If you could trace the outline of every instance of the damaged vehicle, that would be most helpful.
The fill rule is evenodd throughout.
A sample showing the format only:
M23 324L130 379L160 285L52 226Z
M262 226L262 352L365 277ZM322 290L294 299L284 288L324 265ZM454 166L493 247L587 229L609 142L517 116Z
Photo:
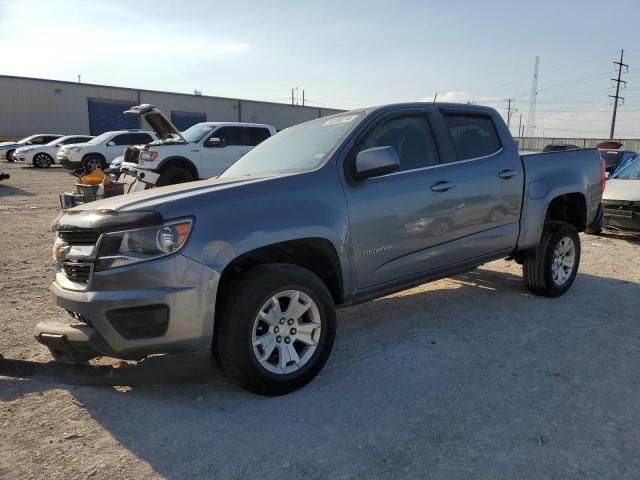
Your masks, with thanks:
M125 152L121 170L137 177L141 181L148 185L163 186L216 177L254 147L276 133L275 128L270 125L234 122L204 122L196 124L181 133L160 110L152 105L144 104L132 108L124 113L142 116L158 135L160 139L147 145L130 146Z
M606 174L596 149L544 153L520 156L502 116L493 108L461 104L409 103L363 109L321 118L283 130L251 150L216 179L163 187L98 201L65 211L54 224L55 279L50 288L57 304L74 316L74 323L38 323L34 337L49 348L56 361L81 362L99 356L138 360L148 355L211 352L226 375L237 384L258 394L279 395L304 386L321 371L331 352L336 332L336 308L353 305L466 271L493 260L507 258L522 264L525 285L535 294L558 298L568 291L577 276L581 253L579 233L595 222Z
M633 231L640 231L640 155L636 154L632 157L627 159L625 164L621 165L619 169L612 175L608 178L603 196L604 216L601 223L601 227L606 226Z

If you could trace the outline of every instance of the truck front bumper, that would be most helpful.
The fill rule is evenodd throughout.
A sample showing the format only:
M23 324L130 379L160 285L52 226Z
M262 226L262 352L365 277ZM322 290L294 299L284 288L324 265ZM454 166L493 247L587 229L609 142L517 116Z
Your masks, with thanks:
M34 334L38 341L47 346L56 360L65 362L76 363L100 356L137 360L151 354L162 353L184 353L210 349L213 335L214 308L219 275L216 271L184 256L178 254L166 258L121 268L93 273L88 291L67 290L56 281L49 287L57 304L67 310L76 320L71 324L41 322L36 326Z

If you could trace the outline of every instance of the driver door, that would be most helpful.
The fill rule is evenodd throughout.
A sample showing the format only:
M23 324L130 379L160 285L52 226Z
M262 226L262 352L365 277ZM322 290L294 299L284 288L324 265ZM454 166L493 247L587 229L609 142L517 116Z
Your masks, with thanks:
M211 178L219 175L250 150L249 141L246 128L238 126L224 126L215 130L205 141L201 150L202 160L202 168L203 178ZM221 141L214 145L210 140L217 138Z

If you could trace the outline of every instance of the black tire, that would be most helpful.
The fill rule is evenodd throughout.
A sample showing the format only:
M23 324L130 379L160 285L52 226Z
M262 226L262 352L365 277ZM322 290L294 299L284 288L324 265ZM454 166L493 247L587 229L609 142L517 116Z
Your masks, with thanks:
M537 247L526 255L523 264L523 274L525 282L529 290L536 294L551 297L558 297L566 293L574 281L579 268L581 251L579 235L575 227L569 223L556 221L547 221L544 226L540 241ZM569 238L574 244L573 264L567 279L560 283L556 282L553 275L554 254L560 242Z
M42 152L35 155L33 159L33 166L36 168L49 168L54 162L52 157L46 153Z
M596 217L593 223L586 228L585 232L592 235L600 235L604 227L604 208L602 204L600 204Z
M214 358L230 380L242 387L257 394L272 396L285 394L303 387L319 373L328 359L334 343L336 327L336 318L333 300L324 283L312 272L297 266L285 264L268 264L255 267L240 275L225 288L220 303L220 310L216 317L216 329L213 345ZM305 294L316 304L321 326L321 330L315 349L306 362L297 370L290 373L272 373L262 366L256 356L252 342L252 331L259 312L269 299L287 290L296 290Z
M15 151L16 150L8 150L6 156L8 162L10 163L14 163L15 161L14 155Z
M103 170L107 169L106 168L106 163L103 157L96 155L90 154L85 156L82 160L82 166L85 171L92 171L97 167Z
M179 166L170 167L163 171L162 171L160 176L156 184L158 186L165 186L170 185L190 182L196 179L193 176L188 170L184 168Z

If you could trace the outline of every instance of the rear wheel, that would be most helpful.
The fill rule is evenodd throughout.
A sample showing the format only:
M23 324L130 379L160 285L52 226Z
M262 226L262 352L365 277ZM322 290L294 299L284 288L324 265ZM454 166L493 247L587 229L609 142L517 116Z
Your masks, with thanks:
M550 297L557 297L563 295L571 286L575 279L579 266L581 252L579 235L574 226L565 222L551 221L545 224L539 244L534 251L528 253L523 262L523 272L526 285L533 293Z
M101 157L97 155L87 155L82 161L82 167L87 171L92 171L98 168L103 170L106 168L106 164L105 160Z
M224 290L214 343L214 356L225 374L235 383L255 393L265 395L278 395L287 393L302 387L312 380L322 369L332 349L335 336L336 321L333 301L324 283L310 271L293 265L272 264L255 267L243 274Z
M192 174L186 169L177 165L176 167L170 167L163 171L162 172L157 182L156 186L163 186L183 183L190 182L195 180Z
M34 167L39 168L48 168L54 163L52 157L46 153L42 152L44 153L39 153L35 155L33 159L33 163Z

